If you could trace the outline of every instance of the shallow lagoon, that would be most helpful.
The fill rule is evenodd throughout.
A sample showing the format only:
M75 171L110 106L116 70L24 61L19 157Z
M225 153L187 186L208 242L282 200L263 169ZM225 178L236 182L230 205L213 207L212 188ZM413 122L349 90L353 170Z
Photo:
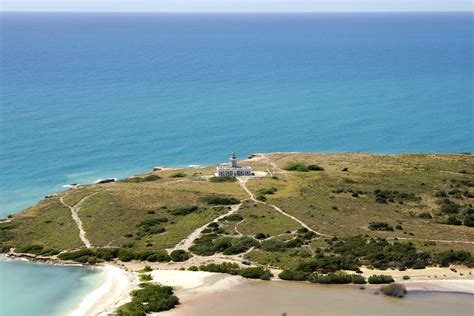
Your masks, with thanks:
M458 293L436 292L410 292L404 299L392 298L380 294L376 295L370 290L359 290L357 286L328 285L328 286L294 282L284 282L252 282L236 286L229 290L197 297L177 308L177 314L199 316L215 316L219 315L234 316L247 315L272 316L285 314L289 316L324 315L427 315L433 316L440 315L474 315L474 295Z

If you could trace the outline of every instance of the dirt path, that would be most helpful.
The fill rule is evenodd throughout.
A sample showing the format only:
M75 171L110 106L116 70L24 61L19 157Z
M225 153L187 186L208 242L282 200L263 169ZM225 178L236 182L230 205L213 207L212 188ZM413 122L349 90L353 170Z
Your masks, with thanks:
M180 250L184 250L188 251L188 249L192 246L194 242L201 234L204 229L210 224L214 222L216 222L216 223L221 219L236 212L241 208L242 202L240 204L232 205L230 211L226 213L221 215L213 220L203 225L195 230L187 237L179 242L174 248L170 249L169 250L169 251Z
M91 248L91 246L92 246L90 242L86 237L86 233L83 228L82 222L80 219L78 214L83 203L89 198L103 191L99 191L89 195L83 198L77 203L73 206L68 205L64 202L63 197L64 196L60 197L60 202L71 210L71 213L72 217L76 224L79 230L79 236L81 240L87 248Z
M297 218L287 213L280 208L274 205L269 203L256 200L253 194L248 188L246 184L249 179L250 178L240 178L239 176L238 180L240 185L243 189L249 196L250 199L255 202L265 204L271 207L280 213L288 217L297 222L302 226L310 231L311 231L320 236L327 237L333 237L333 236L322 233L316 231L310 227L305 223Z

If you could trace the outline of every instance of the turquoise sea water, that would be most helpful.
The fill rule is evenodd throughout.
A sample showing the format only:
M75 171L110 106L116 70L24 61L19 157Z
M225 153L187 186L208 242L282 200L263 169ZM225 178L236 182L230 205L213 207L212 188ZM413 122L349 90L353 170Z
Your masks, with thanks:
M33 315L37 316L62 315L73 310L90 291L99 286L105 276L102 272L96 270L70 266L55 266L8 259L0 256L0 315L5 316L20 316Z
M121 177L150 169L155 165L182 166L190 164L211 164L225 160L233 149L243 156L255 152L288 151L367 151L381 153L419 152L473 152L473 13L375 14L63 14L0 13L0 106L0 217L16 212L70 183L86 183L105 177ZM32 288L49 293L51 284L63 285L61 279L48 276L29 284ZM32 266L12 266L0 262L1 273L8 275L12 269L20 269L27 276ZM12 286L21 294L27 283L0 283L2 293ZM77 293L51 293L68 302L77 298ZM51 273L61 275L63 268L49 267ZM42 307L40 301L32 298L31 305ZM80 275L67 281L80 283Z

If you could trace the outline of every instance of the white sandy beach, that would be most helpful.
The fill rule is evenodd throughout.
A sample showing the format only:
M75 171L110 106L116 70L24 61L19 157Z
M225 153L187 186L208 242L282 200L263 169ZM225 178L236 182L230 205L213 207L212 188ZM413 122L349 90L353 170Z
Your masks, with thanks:
M106 265L102 268L106 274L104 283L88 295L80 304L76 309L69 314L71 316L108 315L110 314L120 306L130 301L130 297L129 293L138 283L138 277L133 273L128 272L122 269L112 265Z
M238 285L255 282L264 282L262 281L245 279L239 276L199 271L190 271L180 270L180 265L175 263L171 264L154 263L150 264L155 269L150 273L154 282L173 287L181 303L177 308L158 314L170 316L183 315L189 308L198 303L201 297L229 290ZM102 268L106 274L105 282L98 288L89 294L70 315L74 316L91 315L108 315L121 305L130 301L129 292L139 284L137 271L143 268L145 264L136 262L125 263L122 268L112 265L107 265ZM456 272L446 268L429 267L425 269L401 271L395 270L376 270L361 268L365 277L375 274L390 274L397 282L405 284L408 291L429 291L460 292L474 294L474 269L463 267L456 267ZM378 288L380 285L366 285L370 288ZM403 276L409 276L410 280L402 280ZM272 271L276 274L280 271Z

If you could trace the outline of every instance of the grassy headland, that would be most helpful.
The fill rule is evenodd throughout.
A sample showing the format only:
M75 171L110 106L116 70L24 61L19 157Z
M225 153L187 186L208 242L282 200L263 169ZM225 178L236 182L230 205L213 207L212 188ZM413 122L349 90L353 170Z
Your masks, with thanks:
M4 251L14 248L18 251L48 256L63 252L58 258L91 263L113 260L167 261L184 262L191 256L212 259L217 256L237 263L244 257L256 265L287 270L286 275L325 282L334 276L324 278L315 274L349 270L358 271L361 266L404 269L437 265L462 264L470 266L474 265L474 157L470 155L444 154L379 155L360 153L320 154L308 153L276 153L257 156L244 162L266 177L256 177L245 181L228 178L221 181L213 178L214 168L169 170L161 170L129 178L115 183L83 185L55 195L13 216L10 221L0 223L0 245ZM79 237L79 230L69 207L77 211L86 237L93 247L87 250Z

